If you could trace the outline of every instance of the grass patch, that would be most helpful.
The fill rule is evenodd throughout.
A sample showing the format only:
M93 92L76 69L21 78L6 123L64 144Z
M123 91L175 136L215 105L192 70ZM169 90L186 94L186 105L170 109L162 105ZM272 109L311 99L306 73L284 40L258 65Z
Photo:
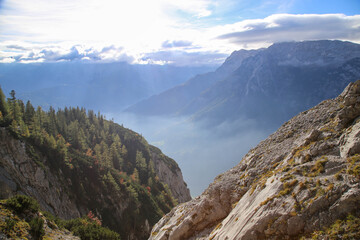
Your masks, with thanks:
M360 178L360 155L358 154L357 154L353 156L348 158L347 160L349 164L347 169L347 173L354 176L358 178Z
M315 177L324 172L325 172L325 165L328 160L326 157L322 157L321 159L317 160L315 164L310 170L309 178L310 177Z
M311 239L318 240L323 239L327 239L334 240L341 239L345 240L360 239L360 219L351 215L347 215L349 216L344 220L337 220L334 224L327 228L321 231L316 231L311 235Z

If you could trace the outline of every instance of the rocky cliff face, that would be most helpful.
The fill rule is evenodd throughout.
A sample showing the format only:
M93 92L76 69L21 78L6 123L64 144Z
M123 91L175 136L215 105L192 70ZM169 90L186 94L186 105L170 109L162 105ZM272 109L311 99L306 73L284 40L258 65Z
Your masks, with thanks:
M163 154L157 148L153 147L151 149L152 155L152 159L154 163L155 170L161 181L167 184L171 191L173 195L178 201L179 203L183 203L191 200L190 192L186 184L183 179L182 173L180 169L175 161L167 157Z
M160 220L153 228L150 239L220 239L281 239L298 238L331 225L338 219L343 219L349 214L359 216L360 192L360 117L360 80L349 85L337 99L324 101L315 107L298 115L286 123L275 132L248 153L237 166L217 177L201 195L191 201L178 206Z
M40 203L44 210L48 211L62 218L66 219L80 217L80 211L74 202L70 201L67 188L66 187L67 179L60 178L62 175L61 170L58 174L54 174L47 166L35 162L32 158L28 156L25 143L22 142L16 139L4 128L0 128L0 195L1 199L11 196L17 193L34 197Z

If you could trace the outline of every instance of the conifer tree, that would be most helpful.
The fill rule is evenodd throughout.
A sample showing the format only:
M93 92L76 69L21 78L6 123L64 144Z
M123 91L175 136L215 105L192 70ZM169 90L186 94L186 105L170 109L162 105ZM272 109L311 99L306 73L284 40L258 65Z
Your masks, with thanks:
M35 110L31 103L29 102L31 101L27 101L25 108L24 119L24 120L26 124L30 124L33 120L33 118L35 114Z
M2 122L5 123L8 121L9 108L4 94L0 86L0 110L2 117ZM2 124L1 121L0 124Z
M145 183L147 179L147 165L146 160L143 156L142 152L141 151L137 151L136 154L136 169L137 167L139 171L139 175L142 183Z
M16 94L15 90L11 90L10 94L11 98L11 100L14 100L12 101L16 100L15 94Z
M4 93L1 88L0 86L0 110L2 114L5 117L8 113L9 115L9 107L6 100Z

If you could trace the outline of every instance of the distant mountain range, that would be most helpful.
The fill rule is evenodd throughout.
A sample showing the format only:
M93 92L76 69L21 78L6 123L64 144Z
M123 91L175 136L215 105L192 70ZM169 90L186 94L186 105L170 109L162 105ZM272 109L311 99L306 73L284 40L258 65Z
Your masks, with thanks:
M360 45L348 42L324 40L320 41L294 42L278 43L265 49L236 51L215 71L197 76L180 85L135 104L125 110L139 115L186 116L194 120L203 120L210 126L219 124L226 121L232 121L243 118L256 120L260 124L266 127L274 128L298 113L317 104L322 100L336 97L347 84L360 78Z
M106 63L58 62L56 63L9 64L0 64L0 83L5 93L9 92L14 88L17 93L17 97L21 99L29 100L35 105L46 107L82 106L96 110L117 112L130 105L138 101L182 83L197 74L211 71L215 67L179 67L167 65L132 65L124 62Z

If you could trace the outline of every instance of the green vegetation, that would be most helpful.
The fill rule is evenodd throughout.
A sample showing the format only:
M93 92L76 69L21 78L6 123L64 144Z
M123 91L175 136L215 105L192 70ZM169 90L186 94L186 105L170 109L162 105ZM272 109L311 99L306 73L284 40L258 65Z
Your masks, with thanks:
M358 178L360 178L360 155L358 154L357 154L353 156L348 158L347 160L349 164L348 166L347 173L352 175Z
M34 217L29 223L31 230L30 229L31 234L34 238L35 239L42 239L45 233L43 226L44 224L44 220L42 218L38 217Z
M0 216L1 220L0 227L0 232L3 232L8 237L12 239L25 239L30 233L33 239L41 239L44 235L44 230L43 228L44 220L37 216L39 209L39 205L35 199L22 195L16 195L16 196L0 202Z
M326 239L333 240L342 239L346 240L355 239L360 239L360 219L357 217L350 215L344 220L338 220L331 226L322 231L318 231L314 232L311 236L311 239L317 240L318 239Z
M316 161L315 165L310 169L310 172L309 177L314 177L319 175L319 174L324 172L325 170L325 165L328 160L326 157L324 157Z
M74 235L78 236L83 240L101 240L105 239L110 240L119 240L120 236L119 234L106 228L101 226L101 221L90 212L87 216L80 218L69 220L63 220L56 217L47 212L40 214L39 209L39 205L35 199L22 195L18 195L0 202L0 232L4 233L6 236L12 239L27 239L31 236L32 239L51 239L51 233L45 231L44 225L46 218L48 227L55 230L62 231L58 228L64 229L65 228L73 232Z
M13 136L25 142L28 155L43 169L59 176L63 188L73 202L90 210L96 210L100 214L104 225L120 233L123 238L127 238L129 232L141 233L143 225L147 219L150 225L154 225L163 215L171 210L177 203L168 187L160 181L155 171L151 157L153 153L157 154L157 158L163 161L175 172L178 168L176 162L162 154L160 150L148 144L142 136L107 119L101 113L95 114L92 110L87 111L83 108L69 108L54 110L51 106L48 111L43 111L40 106L35 109L29 101L25 104L20 100L16 99L15 91L10 93L11 97L6 100L0 87L0 127L5 127L11 132ZM121 216L116 211L117 204L122 204L126 207Z
M111 240L116 240L120 239L120 235L117 233L106 228L101 226L101 222L96 218L91 217L88 213L88 216L81 218L74 219L66 221L60 221L60 226L62 226L71 231L75 234L74 235L78 236L83 240L96 240L94 239L100 240L104 239Z
M263 174L259 176L259 178L254 180L250 191L250 194L251 196L257 187L258 186L260 186L260 189L264 189L266 186L267 179L274 175L274 173L272 169L270 169L270 170Z
M309 143L310 144L304 146L300 146L300 147L295 149L293 153L294 157L299 157L302 153L303 152L309 149L310 149L310 147L314 144L316 143L314 142L313 142Z
M299 181L295 179L290 182L284 182L283 186L283 190L280 191L278 195L281 196L287 195L291 193L297 184L298 182Z
M16 214L20 215L25 214L33 214L39 211L39 205L36 200L30 197L23 195L17 195L13 197L6 200L5 204L7 208L13 210Z

